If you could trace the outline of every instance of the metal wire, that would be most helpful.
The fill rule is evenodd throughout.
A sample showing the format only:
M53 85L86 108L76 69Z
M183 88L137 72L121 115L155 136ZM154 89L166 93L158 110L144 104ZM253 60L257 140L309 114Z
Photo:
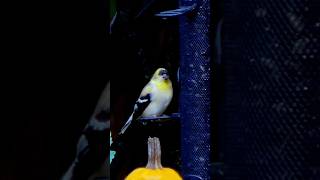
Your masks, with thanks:
M319 3L315 1L297 0L278 1L264 0L225 0L224 47L223 62L225 66L226 89L224 109L226 128L225 156L226 160L226 179L262 180L267 179L318 179L320 172L319 154L320 146L319 136L320 132L320 114L316 107L320 102L319 94L320 86L319 37L320 28Z

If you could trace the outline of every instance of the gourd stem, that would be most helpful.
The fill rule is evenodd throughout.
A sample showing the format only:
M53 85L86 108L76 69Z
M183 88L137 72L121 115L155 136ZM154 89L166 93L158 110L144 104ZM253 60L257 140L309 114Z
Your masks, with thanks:
M159 138L156 137L152 138L149 137L148 140L148 162L146 168L151 169L160 169L162 168L161 161L161 147L160 143Z

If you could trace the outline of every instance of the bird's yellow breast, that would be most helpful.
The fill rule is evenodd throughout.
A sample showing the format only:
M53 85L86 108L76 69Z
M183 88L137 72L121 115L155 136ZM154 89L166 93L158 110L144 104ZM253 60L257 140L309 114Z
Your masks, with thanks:
M167 90L171 90L172 86L171 82L168 80L166 81L162 81L160 82L156 81L155 84L158 89L163 91Z

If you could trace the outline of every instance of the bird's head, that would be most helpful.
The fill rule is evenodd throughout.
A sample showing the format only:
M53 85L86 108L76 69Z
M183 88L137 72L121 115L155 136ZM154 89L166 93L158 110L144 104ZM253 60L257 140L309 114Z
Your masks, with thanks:
M153 75L152 80L164 81L168 81L169 79L169 75L168 71L164 68L158 68Z

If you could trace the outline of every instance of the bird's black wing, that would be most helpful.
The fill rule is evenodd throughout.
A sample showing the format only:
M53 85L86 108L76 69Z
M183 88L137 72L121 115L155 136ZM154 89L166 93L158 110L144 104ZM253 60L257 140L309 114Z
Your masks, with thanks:
M135 120L140 117L147 106L149 105L150 101L150 94L145 94L144 96L140 96L138 100L137 100L135 104L133 113L132 113L127 121L121 129L120 133L118 134L124 134L124 133L128 127L129 127L132 122L134 123L136 122Z
M139 98L136 102L134 108L133 119L135 119L142 115L143 112L150 103L151 101L151 94L147 94L144 96L139 97Z

